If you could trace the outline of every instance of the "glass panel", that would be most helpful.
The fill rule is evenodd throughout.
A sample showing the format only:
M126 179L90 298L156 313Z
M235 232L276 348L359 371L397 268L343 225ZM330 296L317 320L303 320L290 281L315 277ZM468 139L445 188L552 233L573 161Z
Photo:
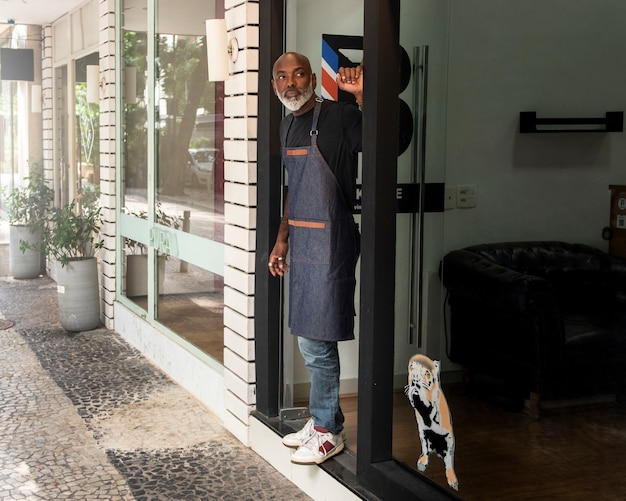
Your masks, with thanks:
M76 152L75 156L76 164L75 168L76 190L77 194L83 188L99 185L100 179L99 126L99 102L89 102L87 98L87 65L99 65L99 53L93 53L75 61L75 96Z
M161 0L156 3L156 20L148 19L148 4L146 0L124 0L122 91L124 132L122 157L124 166L123 189L123 212L138 219L124 219L124 280L122 290L126 297L154 317L147 320L157 321L221 362L223 358L223 279L197 265L207 258L202 252L204 240L223 241L223 84L208 83L204 25L204 20L215 16L204 0ZM148 44L153 22L156 28L154 75L149 75ZM155 275L150 274L148 257L152 251L155 255ZM155 110L155 128L150 131L148 109ZM154 134L155 151L150 151L150 134ZM154 85L154 104L150 103L152 81ZM148 205L153 195L155 206ZM150 275L155 277L154 284L150 283ZM185 261L177 257L184 254Z
M620 228L602 228L617 224L624 208L623 165L623 135L604 132L564 132L562 122L547 125L562 132L526 133L520 130L520 111L537 111L537 118L601 118L623 99L624 68L616 64L626 46L626 37L618 20L626 13L626 6L620 3L580 2L566 12L541 3L529 9L515 3L480 0L439 2L403 0L401 41L406 45L430 45L428 116L428 135L443 140L440 147L427 142L427 170L445 164L447 210L442 215L426 220L425 270L431 270L424 292L423 346L415 350L441 362L437 383L428 382L426 361L414 368L425 388L412 394L419 410L432 420L432 426L417 422L412 408L398 387L394 420L394 456L415 470L422 450L417 429L425 430L429 443L449 452L452 435L456 442L454 469L461 499L542 499L613 498L624 489L624 402L626 346L625 340L623 254L610 246ZM452 490L444 462L434 452L422 473L447 490ZM442 281L435 266L443 258ZM446 406L450 410L454 429L448 419Z
M124 170L123 203L130 213L136 215L147 209L148 163L148 118L147 114L148 104L147 81L147 0L125 0L124 5L123 28L122 32L123 48L122 90L123 94L123 147L122 158Z
M420 456L421 445L413 402L422 410L431 408L433 402L425 401L420 408L419 397L429 398L431 394L426 388L414 394L415 383L409 386L409 400L404 392L409 377L418 373L425 385L428 378L438 375L433 367L426 373L428 360L441 361L443 356L438 313L441 309L440 286L438 270L443 242L443 228L440 207L433 210L428 204L430 190L435 190L445 177L445 97L446 93L448 1L432 2L422 0L414 2L405 1L401 3L400 29L401 87L398 100L400 108L400 154L398 158L398 183L409 183L415 185L424 204L417 207L417 212L397 215L396 294L394 355L394 401L392 453L396 459L417 470L417 461ZM443 464L434 453L425 474L447 487ZM423 355L429 360L421 359L419 369L408 371L409 360L415 355ZM448 370L448 361L444 360L443 369ZM445 435L436 444L445 444ZM444 423L440 423L442 435Z
M223 85L208 81L204 23L204 19L213 18L214 14L202 0L158 0L157 5L156 33L157 31L155 92L156 112L155 170L156 190L156 222L169 228L169 233L159 228L159 238L168 237L169 245L179 240L175 233L182 232L218 242L223 240ZM159 265L156 273L159 290L157 306L157 320L203 351L222 363L223 356L223 279L189 262L178 259L175 253L159 247Z
M54 112L55 126L55 155L56 171L59 172L59 178L55 187L56 197L55 202L61 206L68 204L73 197L73 192L70 194L70 176L68 142L69 131L68 118L68 104L67 100L68 90L68 75L67 66L63 66L55 69L55 108Z
M124 265L124 284L121 291L130 299L143 309L147 311L148 282L148 264L147 247L139 242L129 238L124 238L124 248L126 251L124 255L125 260Z
M32 84L27 81L11 80L10 70L5 76L5 80L0 81L0 186L8 189L27 185L26 179L30 172L29 163L40 163L40 158L31 158L30 142L34 139L29 137L29 133L32 128L32 121L30 101L30 88ZM27 48L28 34L28 25L15 25L4 32L0 44L0 48L7 49L20 49ZM0 206L6 202L2 199Z
M18 170L17 153L16 149L17 143L17 129L16 125L17 109L17 99L15 82L9 81L0 81L0 164L2 171L1 186L9 188L21 186L23 181L16 174Z
M157 275L159 286L159 297L158 320L194 345L223 364L224 329L223 314L223 278L184 261L165 255L159 255Z
M181 1L159 0L158 5L157 23L158 43L157 72L158 78L154 85L157 105L157 199L164 203L175 204L180 212L185 214L188 221L186 231L196 235L222 242L223 206L223 85L208 81L204 27L204 23L198 21L200 12L206 13L200 19L214 17L202 1L192 0Z

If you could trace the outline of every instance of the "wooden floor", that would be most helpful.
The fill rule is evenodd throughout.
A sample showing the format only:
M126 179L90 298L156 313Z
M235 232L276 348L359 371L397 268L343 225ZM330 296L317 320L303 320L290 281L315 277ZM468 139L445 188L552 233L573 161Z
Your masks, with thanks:
M158 320L172 330L198 348L211 356L223 364L224 338L223 301L221 297L215 298L209 293L203 294L180 294L164 295L160 297ZM147 309L147 301L145 296L130 298L142 308Z
M532 419L524 412L512 412L482 398L468 394L460 384L444 389L452 413L456 443L455 469L459 482L458 496L466 500L561 500L565 501L586 500L626 500L626 407L613 403L573 406L543 411L541 419ZM414 468L420 453L418 434L413 411L403 393L398 391L394 400L394 424L393 453L395 458ZM356 451L357 417L357 398L353 396L342 398L342 408L346 417L346 431L349 449ZM443 462L432 454L425 475L452 492L446 483Z

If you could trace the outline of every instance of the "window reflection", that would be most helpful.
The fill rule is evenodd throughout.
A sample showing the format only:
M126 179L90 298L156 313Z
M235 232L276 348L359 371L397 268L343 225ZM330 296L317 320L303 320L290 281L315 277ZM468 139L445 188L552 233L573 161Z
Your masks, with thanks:
M124 46L122 80L124 124L123 135L124 195L136 202L140 200L147 201L148 163L147 146L147 94L146 90L147 78L147 46L146 19L125 15L125 27L123 31ZM146 3L137 1L131 4L139 3L134 8L128 7L127 11L137 16L137 11L145 13Z
M72 192L77 193L86 187L92 187L100 184L99 119L99 102L89 102L87 87L87 65L99 66L99 54L96 52L75 61L75 115L77 151L75 174L75 185Z
M163 203L177 204L184 211L188 212L190 233L222 242L221 230L223 207L223 156L221 151L223 134L223 116L220 112L223 100L221 85L208 81L205 40L202 23L197 23L196 16L187 23L157 22L163 30L174 28L182 32L174 33L162 31L158 34L158 79L155 83L155 92L157 103L157 172L157 199ZM170 1L160 1L159 12L167 12L171 5Z
M143 244L135 240L128 238L124 238L124 281L123 290L127 297L133 300L139 306L147 311L148 277L148 264L147 247Z
M210 355L223 364L223 278L187 262L168 256L162 255L157 275L160 289L158 312L158 320L203 351Z
M70 193L70 178L69 157L67 141L69 124L67 108L68 110L68 105L67 101L69 81L68 74L68 69L66 65L55 68L55 119L55 152L58 157L57 166L59 173L59 178L56 182L55 190L59 193L55 194L56 199L56 203L62 206L70 202L74 195L74 191Z

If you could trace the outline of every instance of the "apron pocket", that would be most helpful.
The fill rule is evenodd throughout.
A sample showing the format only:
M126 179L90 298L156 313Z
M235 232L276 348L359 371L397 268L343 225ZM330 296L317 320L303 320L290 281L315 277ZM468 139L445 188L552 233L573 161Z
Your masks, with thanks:
M297 262L321 265L328 265L330 262L330 226L328 222L320 221L312 221L290 220L290 243L291 261L295 263Z

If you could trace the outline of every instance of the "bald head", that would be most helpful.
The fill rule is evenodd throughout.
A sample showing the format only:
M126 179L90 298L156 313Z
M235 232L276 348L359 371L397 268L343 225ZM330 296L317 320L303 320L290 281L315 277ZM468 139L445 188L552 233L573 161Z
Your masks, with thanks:
M275 62L273 66L273 73L272 75L273 79L276 79L276 72L282 68L289 67L300 67L306 71L310 75L312 74L312 70L311 65L309 59L305 56L299 53L295 52L286 52L279 57Z

